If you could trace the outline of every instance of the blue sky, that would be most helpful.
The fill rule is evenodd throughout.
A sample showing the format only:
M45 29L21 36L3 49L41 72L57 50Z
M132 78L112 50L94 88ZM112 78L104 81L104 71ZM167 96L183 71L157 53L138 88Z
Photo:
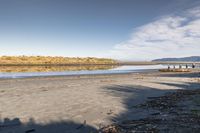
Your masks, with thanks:
M200 41L198 37L200 34L196 27L200 27L198 22L199 18L198 14L200 13L198 0L0 0L0 55L37 55L60 56L66 56L85 57L89 56L96 57L106 57L124 60L150 60L155 58L176 56L176 57L196 55L198 54L197 48L200 48L199 44L193 42ZM190 34L190 37L186 37L181 34ZM182 49L182 52L176 52L178 49ZM172 39L175 37L179 38L179 40ZM189 13L193 11L194 13Z

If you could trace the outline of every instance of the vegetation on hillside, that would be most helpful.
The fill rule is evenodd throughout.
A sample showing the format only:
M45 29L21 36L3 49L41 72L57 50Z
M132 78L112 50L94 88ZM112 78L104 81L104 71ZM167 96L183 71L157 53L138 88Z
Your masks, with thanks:
M69 65L87 64L116 64L117 62L115 60L103 58L99 58L89 57L85 58L65 57L59 57L41 56L1 56L0 59L0 65L53 65L64 65L71 64Z

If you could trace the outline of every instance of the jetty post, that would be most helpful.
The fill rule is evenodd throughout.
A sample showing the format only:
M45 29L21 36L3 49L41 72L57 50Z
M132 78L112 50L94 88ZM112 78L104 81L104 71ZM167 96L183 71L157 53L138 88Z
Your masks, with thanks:
M170 69L170 65L168 63L168 69Z
M193 70L195 67L195 63L193 63L192 66Z

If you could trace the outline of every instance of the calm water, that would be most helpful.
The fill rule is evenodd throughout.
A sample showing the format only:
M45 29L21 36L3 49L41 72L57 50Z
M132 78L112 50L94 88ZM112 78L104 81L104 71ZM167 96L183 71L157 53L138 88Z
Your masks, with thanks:
M129 73L136 72L155 71L161 68L166 68L166 66L160 65L153 65L129 66L106 66L99 65L95 66L53 66L55 67L49 66L1 66L0 69L0 78L22 78L40 76L56 76L73 75L77 75L104 74L112 74Z

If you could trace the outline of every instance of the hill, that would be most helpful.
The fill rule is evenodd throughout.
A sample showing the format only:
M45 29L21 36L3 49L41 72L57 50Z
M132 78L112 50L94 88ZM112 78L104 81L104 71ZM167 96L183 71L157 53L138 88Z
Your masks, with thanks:
M42 56L1 56L0 59L0 65L71 65L88 64L96 64L94 65L103 64L101 65L110 64L115 64L118 63L114 60L105 58L99 58L89 57L85 58L67 57L60 57Z
M166 62L164 61L168 62L167 61L171 62L169 61L178 62L200 62L200 56L190 56L190 57L176 58L164 58L152 60L153 61L163 61Z

